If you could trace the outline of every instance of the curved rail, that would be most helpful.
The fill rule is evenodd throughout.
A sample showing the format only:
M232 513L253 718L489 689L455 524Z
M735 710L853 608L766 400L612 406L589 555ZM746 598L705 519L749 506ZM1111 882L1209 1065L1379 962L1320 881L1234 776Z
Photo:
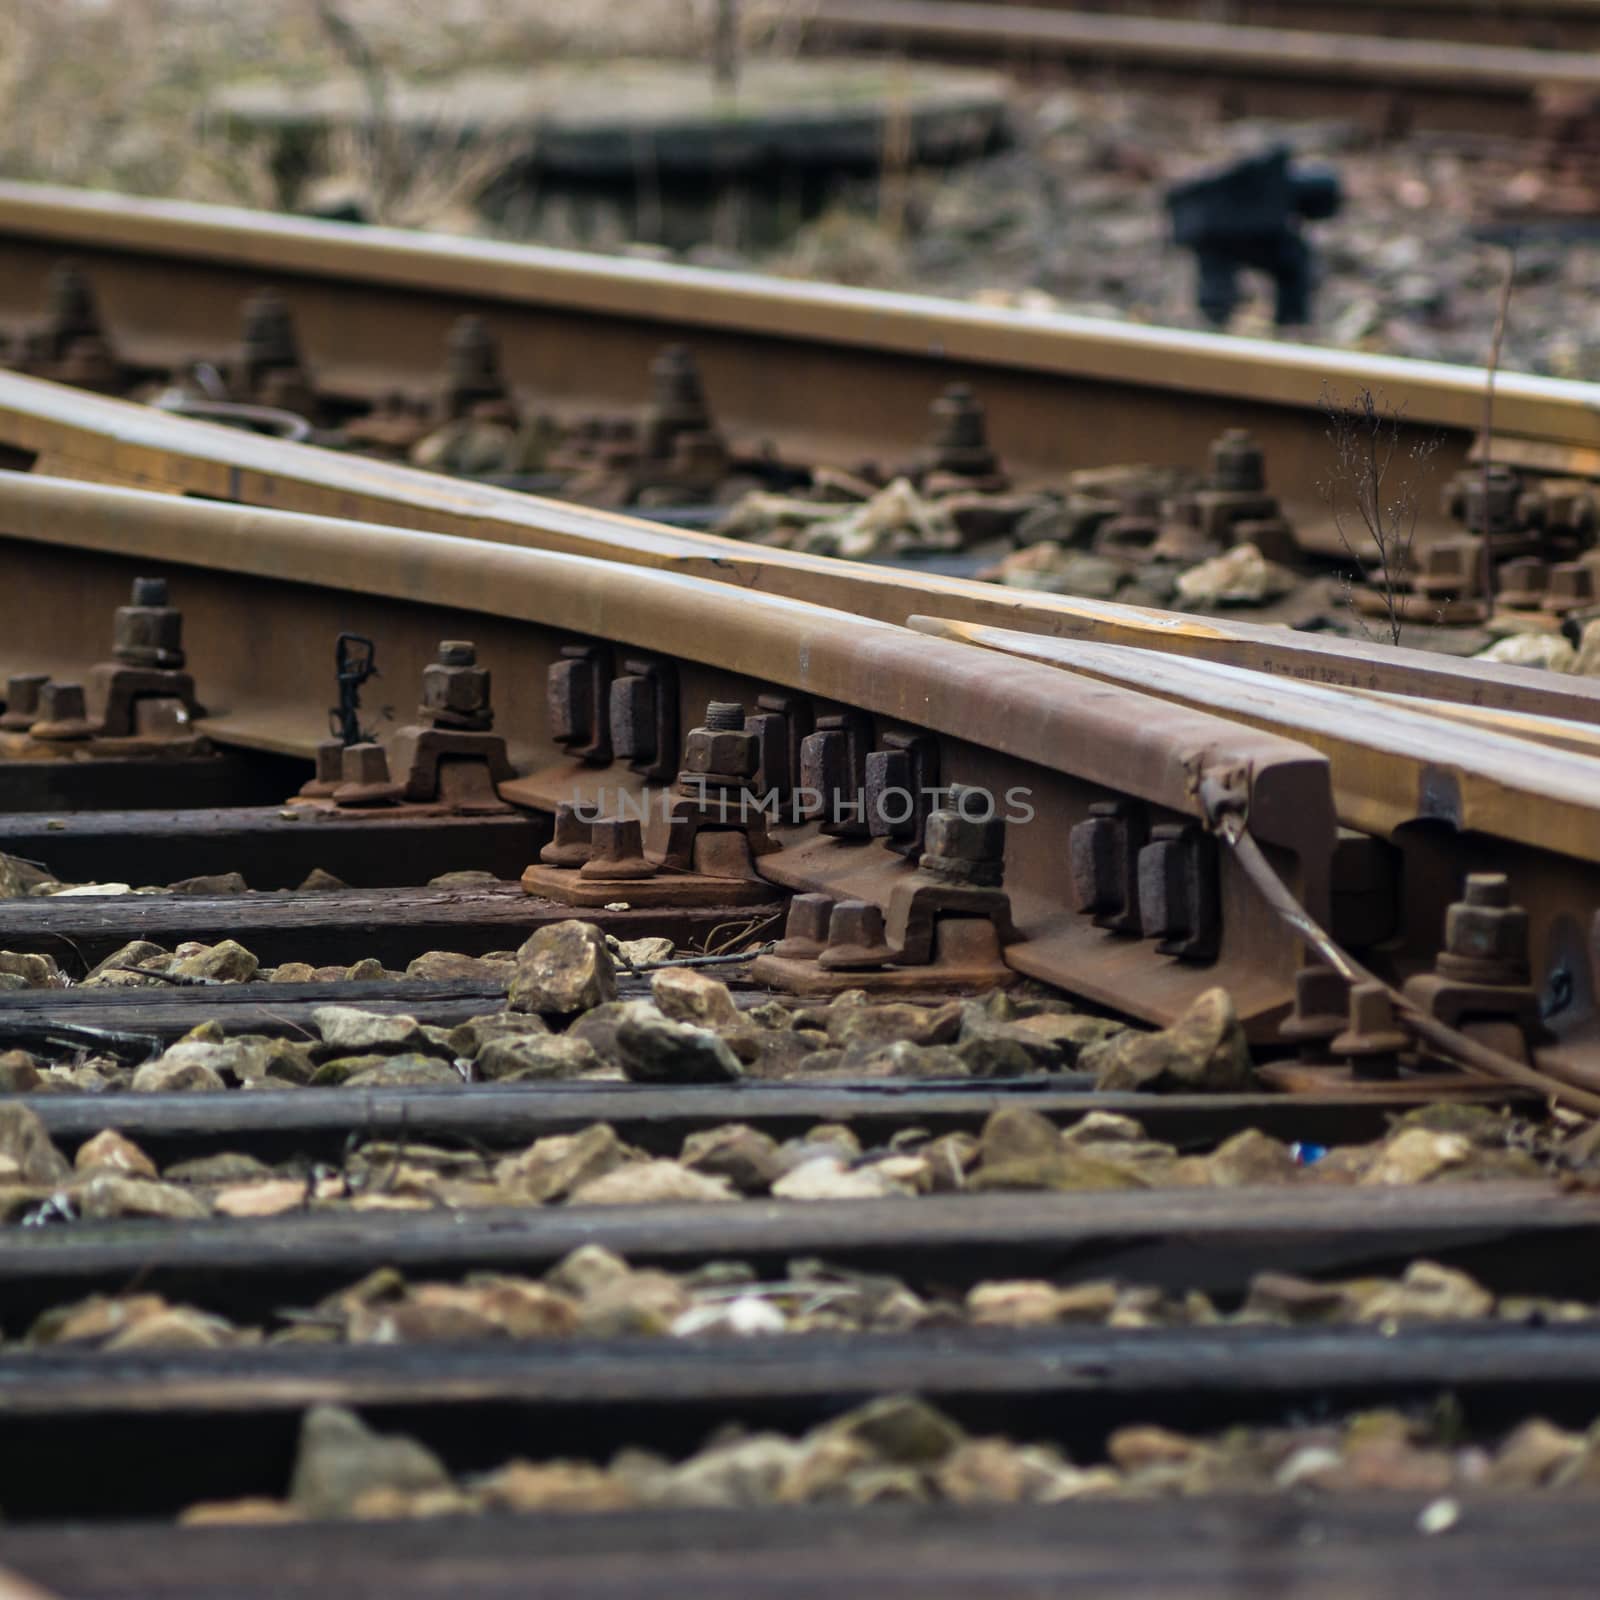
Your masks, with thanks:
M929 400L952 379L976 385L1008 463L1027 473L1141 460L1198 461L1222 426L1250 426L1263 441L1273 479L1289 502L1312 506L1330 464L1323 407L1328 393L1381 392L1414 428L1446 436L1431 470L1438 483L1463 462L1483 412L1484 374L1476 369L889 293L297 218L8 182L0 187L0 327L20 328L39 315L48 270L66 255L83 262L114 340L133 358L167 366L232 349L244 296L267 282L284 290L318 382L373 398L436 372L453 320L469 311L483 316L499 340L509 381L532 405L573 413L643 401L649 362L664 341L691 341L717 415L732 432L769 439L812 459L852 462L866 449L900 453L921 445ZM1600 411L1594 385L1502 372L1495 387L1496 436L1600 452Z
M260 507L359 519L674 571L901 624L914 613L1222 661L1285 677L1590 724L1600 722L1600 682L1256 625L1010 589L966 580L904 572L727 540L462 480L200 423L0 371L0 445L10 444L22 463L53 475L152 488Z

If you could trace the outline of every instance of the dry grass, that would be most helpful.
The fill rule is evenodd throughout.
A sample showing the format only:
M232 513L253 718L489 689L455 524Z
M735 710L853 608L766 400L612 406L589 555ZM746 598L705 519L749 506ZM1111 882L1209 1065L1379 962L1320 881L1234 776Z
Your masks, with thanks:
M261 75L306 79L348 69L315 0L57 0L0 0L0 100L11 112L0 127L0 176L208 201L271 206L278 192L262 151L227 140L206 115L207 100L225 84ZM377 57L387 75L428 77L466 68L638 54L706 59L715 0L423 0L335 0L336 9ZM335 170L357 187L382 190L383 219L423 226L460 208L506 158L505 150L463 141L443 159L410 169L397 184L375 169L375 151L350 139L334 150ZM742 33L750 49L786 49L807 8L803 0L745 0Z

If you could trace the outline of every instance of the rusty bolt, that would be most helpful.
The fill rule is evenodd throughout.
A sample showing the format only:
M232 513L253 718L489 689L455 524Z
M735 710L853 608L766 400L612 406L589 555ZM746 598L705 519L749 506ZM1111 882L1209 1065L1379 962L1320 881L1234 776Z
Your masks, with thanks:
M493 725L493 712L490 699L490 672L476 664L476 651L472 641L441 641L436 660L423 669L420 714L424 720L434 725L472 731L486 731Z
M1098 802L1091 805L1088 818L1072 827L1069 833L1068 853L1075 910L1084 914L1103 915L1124 910L1128 877L1127 850L1128 846L1127 827L1116 802Z
M594 669L592 661L580 658L563 658L552 663L548 671L547 688L548 713L552 740L559 744L584 744L592 737L592 704Z
M318 742L315 753L315 775L317 780L343 780L343 752L345 747L340 739L329 739Z
M800 788L816 798L810 802L808 815L830 817L839 801L847 801L853 796L854 786L849 768L849 736L843 728L822 728L808 735L801 742Z
M745 712L743 705L739 703L711 701L707 704L703 725L706 729L719 732L737 730L743 731Z
M113 657L123 664L139 668L178 669L184 665L185 656L182 644L182 613L170 605L166 580L157 578L134 579L130 604L117 608L114 619Z
M1457 473L1446 486L1444 496L1446 512L1475 534L1509 532L1516 526L1519 506L1522 498L1520 480L1513 468L1492 463L1487 469L1472 467Z
M988 444L984 409L969 386L963 383L951 383L931 405L934 426L930 452L931 464L935 470L970 477L988 476L996 470L996 459Z
M241 348L243 366L252 381L270 369L298 367L300 363L298 345L288 303L273 289L262 289L249 297L245 303Z
M364 743L346 747L341 754L341 774L347 783L369 784L387 780L389 773L387 753L382 746L375 743Z
M1441 597L1473 597L1480 593L1482 585L1483 541L1475 536L1466 535L1436 540L1422 553L1419 566L1412 578L1413 587L1420 593Z
M617 757L631 762L648 763L656 758L657 726L656 684L645 674L625 674L612 681L609 693L609 717L613 750Z
M399 799L403 791L403 785L391 781L387 753L382 746L375 743L362 743L343 748L341 759L341 783L332 796L337 804L353 806L376 805Z
M1348 1013L1350 983L1333 966L1313 965L1296 972L1293 1010L1280 1026L1280 1037L1297 1046L1302 1061L1315 1061L1322 1058L1330 1041L1344 1029Z
M685 777L737 784L754 776L759 753L755 737L744 729L745 712L741 703L708 702L703 724L689 733L685 745L683 768Z
M644 452L652 460L665 460L671 456L679 436L687 433L710 432L713 426L696 361L690 349L684 344L665 346L651 363L652 400L644 419Z
M911 756L904 750L882 750L868 753L865 765L865 789L868 824L871 836L893 839L910 839L917 827L917 796L912 792L914 781Z
M1329 1049L1337 1056L1349 1060L1356 1078L1391 1079L1398 1075L1399 1055L1409 1042L1407 1034L1397 1026L1389 994L1382 983L1362 982L1350 986L1347 1008L1347 1027L1330 1041Z
M1549 570L1549 581L1542 603L1543 610L1558 614L1592 605L1596 598L1595 572L1592 566L1582 560L1553 565Z
M449 416L465 415L476 402L504 400L506 391L500 368L498 345L483 319L468 314L458 319L451 329L447 342L444 405Z
M784 937L775 947L775 955L791 959L814 959L820 954L827 942L833 904L828 895L817 893L795 895L789 904Z
M1209 454L1211 484L1216 491L1246 494L1259 494L1265 489L1264 452L1247 429L1229 429L1211 443Z
M94 727L88 719L84 689L80 683L47 682L39 690L38 716L29 730L34 737L46 739L84 739L93 735Z
M826 947L818 958L819 965L828 970L853 970L870 969L884 965L892 954L885 940L884 918L879 907L869 901L845 900L833 905L829 919Z
M654 877L655 867L644 855L641 824L637 818L607 818L594 821L590 828L591 850L589 859L580 871L580 876L586 879L630 881Z
M53 268L47 279L45 333L53 346L52 355L59 360L74 342L81 338L100 338L101 325L90 284L78 263L64 260Z
M1161 952L1192 960L1213 959L1221 936L1215 839L1193 824L1163 824L1151 829L1150 841L1139 853L1137 867L1141 927L1146 936L1161 939Z
M918 864L924 870L943 878L984 886L997 886L1002 882L1005 841L1005 821L994 814L992 800L984 793L952 786L948 805L930 812L924 831L925 848Z
M1515 985L1527 982L1528 964L1529 916L1524 908L1512 904L1508 878L1501 873L1474 873L1466 878L1463 899L1450 905L1446 912L1444 952L1439 961L1440 970L1473 976L1479 982ZM1470 975L1463 970L1462 963L1470 967Z
M315 748L315 760L314 777L299 790L301 796L309 798L330 798L343 782L343 741L338 738L330 738L318 742Z
M575 807L569 803L560 803L556 808L552 841L541 848L540 861L547 865L563 868L579 868L589 860L591 852L591 824L580 818Z
M0 716L0 729L13 731L26 730L37 718L41 690L50 681L48 674L34 673L14 675L7 679L4 714Z
M1536 557L1520 557L1506 562L1500 567L1497 577L1497 598L1503 605L1527 608L1539 606L1548 587L1550 571L1547 563Z

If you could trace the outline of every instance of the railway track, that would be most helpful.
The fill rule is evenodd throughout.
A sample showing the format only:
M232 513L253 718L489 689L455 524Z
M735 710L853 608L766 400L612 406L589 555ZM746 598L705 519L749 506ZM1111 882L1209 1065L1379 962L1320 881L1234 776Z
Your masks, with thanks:
M1230 1592L1247 1526L1250 1573L1296 1594L1345 1592L1379 1561L1457 1593L1496 1586L1510 1516L1544 1541L1521 1577L1554 1592L1591 1561L1588 1425L1597 1410L1593 1166L1597 828L1589 773L1596 698L1584 680L779 551L227 428L13 374L0 379L0 629L13 723L3 726L0 935L0 1229L3 1564L49 1593L517 1591L530 1567L580 1592L662 1593L694 1570L743 1593L801 1593L819 1579L965 1593L978 1566L1003 1593L1073 1569L1153 1592ZM406 331L472 308L550 360L538 397L555 412L624 406L629 391L533 339L558 319L492 250L463 249L451 301L396 240L281 224L274 278L332 310L307 347L361 330L348 299L384 251ZM250 278L244 223L137 206L84 258L116 346L229 360L228 350L131 315L179 222L213 230L193 277ZM882 297L835 296L829 338L771 342L857 384L880 361L925 396L950 375ZM618 345L718 328L701 365L720 406L742 322L778 318L783 294L732 313L689 279L643 275L662 304ZM1578 469L1593 429L1576 387L1506 379L1531 490ZM828 430L744 376L732 418L813 464ZM1284 351L1252 414L1311 451L1310 357ZM990 354L982 382L994 441L1014 454L1000 422L1052 369ZM1424 369L1407 392L1470 448L1473 378ZM59 196L11 227L39 269L93 213ZM1110 370L1120 337L1049 323L1057 363ZM1183 409L1226 381L1231 347L1199 340ZM977 795L1023 798L1003 824L964 815ZM952 313L937 337L978 350L983 320ZM402 383L427 368L367 328ZM870 437L910 450L916 412Z
M713 429L747 468L767 444L790 467L905 462L928 447L931 404L950 383L968 383L982 404L989 443L1015 479L1137 462L1202 468L1211 442L1229 426L1250 430L1292 518L1315 521L1330 463L1324 390L1347 400L1366 388L1403 403L1402 443L1440 436L1416 483L1425 525L1443 526L1437 495L1468 459L1483 414L1482 374L1474 370L1273 343L964 305L915 297L234 210L0 183L0 328L10 337L14 369L115 394L149 394L200 362L226 377L230 402L306 401L332 443L358 447L337 425L389 408L396 460L441 416L450 417L452 330L473 316L477 381L505 393L519 413L611 429L625 463L630 429L653 398L651 367L669 345L689 347ZM24 385L7 390L7 443L51 462L76 458L133 481L160 482L161 416L134 431L125 413L70 407ZM1600 440L1584 384L1502 372L1496 381L1496 461L1537 473L1581 476ZM231 463L218 458L179 487L221 497ZM259 483L242 492L287 509L335 509L285 488L270 502ZM486 521L495 502L460 486L459 512ZM670 477L650 487L692 501L706 486ZM245 335L278 340L277 356L251 364ZM124 417L119 446L90 442ZM282 307L251 301L274 287ZM612 509L640 503L619 491ZM797 381L770 382L780 368Z
M1423 0L1398 6L1379 0L1357 0L1351 4L1329 5L1320 0L1141 0L1141 14L1252 25L1358 32L1387 37L1419 37L1559 50L1587 50L1600 40L1600 11L1591 0ZM1070 0L1046 0L1047 7L1095 12L1123 10L1094 0L1081 6Z
M1593 579L1570 561L1591 543L1599 443L1587 385L1501 373L1496 380L1491 474L1472 459L1484 408L1484 375L1474 370L842 289L170 203L0 185L0 323L16 372L90 387L96 399L8 380L0 397L0 438L19 467L293 510L355 516L752 579L831 604L840 575L769 547L770 540L709 543L659 527L578 525L503 489L532 488L599 507L700 525L724 518L742 489L851 497L903 473L965 503L965 541L1003 545L1033 506L1081 544L1112 519L1135 542L1104 548L1126 562L1173 505L1180 547L1205 550L1247 532L1280 558L1352 564L1351 506L1333 516L1328 495L1344 495L1329 415L1370 395L1392 409L1399 498L1416 513L1418 549L1452 538L1417 613L1426 624L1452 596L1469 597L1476 567L1460 532L1487 533L1495 566L1530 554L1562 569L1504 583L1563 613L1593 605ZM192 409L245 406L335 452L280 452L271 438L184 428L170 411L126 410L103 396L134 396ZM855 604L894 621L905 612L862 571ZM411 459L440 463L453 481L428 483L396 464ZM1025 492L1072 473L1065 502ZM779 366L804 381L770 383Z
M1309 3L1215 5L1163 0L1136 8L1060 3L1017 5L978 0L820 0L809 17L813 40L822 48L874 46L967 60L1000 57L1030 69L1072 67L1151 87L1222 94L1236 114L1346 116L1390 134L1421 127L1530 137L1541 130L1541 99L1553 93L1581 100L1592 98L1600 81L1600 17L1591 5L1328 6Z

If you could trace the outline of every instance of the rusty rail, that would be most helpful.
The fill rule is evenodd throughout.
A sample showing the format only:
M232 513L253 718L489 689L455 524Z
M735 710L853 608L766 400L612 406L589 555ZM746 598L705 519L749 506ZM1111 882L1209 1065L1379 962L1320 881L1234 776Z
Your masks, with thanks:
M1216 660L1292 678L1589 723L1600 721L1600 684L1529 669L1462 662L1437 654L1125 605L1046 595L957 579L900 572L670 529L618 513L591 511L498 488L207 425L136 405L0 371L0 443L11 446L13 465L68 478L123 484L205 499L372 521L655 568L848 610L856 615L899 623L916 613Z
M1262 26L1363 33L1374 36L1456 40L1548 49L1588 49L1600 40L1600 9L1593 0L1408 0L1402 5L1390 0L1138 0L1138 14ZM1036 0L1042 7L1096 13L1125 13L1128 8L1111 0Z
M826 44L865 42L970 58L1000 56L1032 62L1067 62L1196 85L1223 83L1255 90L1252 109L1267 110L1273 103L1308 114L1307 93L1358 111L1375 106L1382 120L1479 131L1488 124L1519 132L1534 131L1537 95L1550 88L1592 94L1600 87L1600 57L1564 42L1559 48L1530 48L1514 33L1510 42L1476 43L1445 35L1446 17L1434 37L1431 16L1396 37L1368 13L1365 23L1347 16L1327 32L1297 24L1324 18L1237 16L1224 20L1167 5L1156 15L1043 5L990 4L985 0L819 0L807 15L814 34ZM1592 26L1584 31L1587 44L1596 38Z
M610 738L575 761L554 726L543 685L563 670L564 647L598 646L667 667L677 682L676 724L693 728L710 701L771 709L770 737L790 745L831 715L852 717L840 781L852 800L843 838L823 834L817 822L771 828L772 853L757 855L760 876L785 887L874 903L893 921L916 874L889 831L854 826L868 800L862 763L870 750L906 751L934 785L964 784L1001 798L1017 792L1036 819L1005 829L1003 880L1017 942L996 909L997 937L1010 967L1139 1014L1168 1020L1224 974L1241 1012L1259 1029L1282 1012L1293 984L1294 953L1223 873L1196 959L1173 959L1153 942L1114 937L1076 910L1060 839L1096 805L1122 795L1199 845L1199 774L1216 766L1244 774L1264 839L1281 851L1307 904L1325 908L1335 831L1325 759L1294 743L1049 668L921 638L890 625L676 574L619 568L590 558L24 476L0 477L0 558L16 576L0 602L10 668L66 673L101 654L103 620L137 573L159 567L181 597L189 652L210 715L199 726L218 742L310 755L322 732L330 642L345 627L382 639L386 675L404 682L421 673L441 637L472 637L501 685L498 727L519 777L501 792L546 811L579 799L616 812L625 793L644 814L645 843L666 848L671 836L659 798L667 786L610 757Z
M0 331L15 332L38 321L50 269L67 256L80 262L119 354L154 369L235 352L243 300L266 282L283 291L318 386L357 400L436 384L451 327L461 315L480 315L498 339L508 382L534 408L568 416L642 401L650 361L665 341L690 341L718 415L733 434L775 441L798 458L851 463L868 447L891 458L921 445L930 401L951 380L974 384L1011 465L1034 474L1138 460L1197 462L1222 426L1248 426L1265 447L1270 475L1292 510L1315 512L1329 459L1322 396L1376 389L1402 409L1413 436L1444 435L1421 489L1423 504L1466 459L1481 419L1483 375L1473 369L997 308L511 245L13 183L0 186ZM1496 386L1496 438L1559 452L1600 451L1600 426L1586 384L1501 373ZM770 382L780 368L795 381Z
M1594 908L1600 899L1600 817L1593 804L1594 750L1576 751L1544 742L1548 731L1536 725L1533 738L1519 736L1517 719L1505 716L1473 725L1414 701L1383 699L1303 682L1285 682L1221 663L1157 659L1127 648L916 618L910 624L933 637L960 640L1124 685L1178 704L1203 704L1208 710L1310 745L1329 757L1339 821L1384 844L1361 881L1392 913L1377 926L1361 926L1373 902L1339 874L1350 899L1342 913L1357 942L1424 953L1436 944L1465 872L1504 874L1515 882L1518 901L1534 908L1531 965L1547 1019L1562 1038L1550 1061L1572 1063L1591 1042L1596 1020L1591 1000L1572 1002L1565 983L1576 975L1585 997L1594 985Z

